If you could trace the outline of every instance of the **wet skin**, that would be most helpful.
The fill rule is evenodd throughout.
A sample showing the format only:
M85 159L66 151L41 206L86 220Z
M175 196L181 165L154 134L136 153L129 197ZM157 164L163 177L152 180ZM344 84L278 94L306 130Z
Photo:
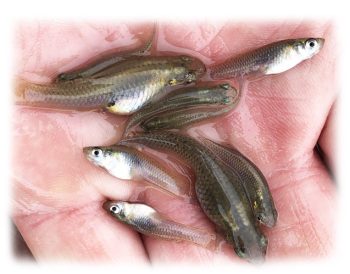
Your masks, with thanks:
M318 141L330 165L334 167L333 142L333 115L328 116L336 97L337 87L334 77L336 40L331 26L322 22L300 23L258 24L242 24L193 25L190 29L187 23L175 25L161 24L157 46L158 51L169 51L177 46L179 52L183 50L220 62L238 52L284 38L310 36L326 38L326 42L321 52L313 58L282 74L265 78L250 84L236 109L229 114L212 122L187 130L192 136L198 133L214 140L221 139L238 147L240 151L260 167L268 182L279 213L278 221L275 227L264 232L270 241L266 260L299 257L307 258L329 254L334 248L333 219L335 207L335 187L324 165L313 149ZM75 260L97 261L104 260L152 263L163 262L206 262L239 261L229 246L223 246L223 253L215 253L187 243L176 243L142 236L143 242L137 233L109 217L101 207L106 197L115 200L128 200L140 185L119 181L88 162L81 151L84 146L111 144L117 142L123 131L125 118L98 112L60 112L19 107L15 107L13 117L13 175L14 189L13 220L37 260L64 258ZM100 52L113 48L131 46L138 47L150 34L152 26L101 25L96 26L84 24L58 25L20 25L17 35L18 54L17 75L32 81L49 81L51 76L71 69ZM187 204L156 191L147 189L143 196L143 201L175 221L209 230L214 228L197 206ZM74 47L63 47L68 39ZM133 33L140 33L130 40Z

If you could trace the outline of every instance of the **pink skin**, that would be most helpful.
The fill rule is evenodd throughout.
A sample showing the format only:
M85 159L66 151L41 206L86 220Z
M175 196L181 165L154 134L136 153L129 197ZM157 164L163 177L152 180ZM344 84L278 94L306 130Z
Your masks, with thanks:
M269 239L267 260L298 257L305 258L316 257L331 253L334 247L333 231L335 204L335 185L322 162L313 150L318 141L332 167L334 162L334 115L328 117L337 95L335 64L335 40L333 28L329 23L311 22L277 23L229 23L188 25L188 24L159 24L158 40L153 47L158 51L175 51L200 57L207 65L221 61L241 51L281 39L307 37L324 37L326 41L323 50L313 58L280 75L270 76L249 84L237 108L224 117L191 128L187 131L193 135L200 134L215 140L222 140L232 143L257 164L266 176L272 192L279 215L276 227L264 230ZM123 131L125 118L97 111L85 112L67 112L37 109L15 106L13 118L13 167L14 189L13 220L37 260L55 260L59 258L74 260L105 260L149 263L180 262L204 262L239 261L230 246L224 245L222 251L217 253L186 243L178 243L141 236L125 225L118 222L104 212L102 204L106 197L115 200L130 200L143 184L118 180L86 161L81 149L86 146L111 144L119 139ZM30 81L41 82L49 81L54 75L73 68L97 54L113 48L134 48L140 46L149 35L153 25L59 24L39 23L20 25L17 31L17 69L15 74ZM212 226L197 206L188 204L148 187L142 194L143 201L175 220L189 225L212 230Z

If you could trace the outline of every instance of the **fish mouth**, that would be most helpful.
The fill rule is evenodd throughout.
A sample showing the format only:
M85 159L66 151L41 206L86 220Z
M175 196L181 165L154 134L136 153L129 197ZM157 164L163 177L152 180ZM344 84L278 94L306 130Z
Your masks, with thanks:
M94 165L96 166L100 166L101 164L100 159L95 156L93 152L96 148L97 147L85 147L84 149L83 147L83 152L85 156L86 159Z
M91 154L93 147L84 147L83 150L83 152L86 157L89 161L93 162L93 159Z
M113 205L113 201L108 200L104 202L102 206L102 208L106 210L108 213L110 211L110 207Z
M260 245L250 248L249 252L250 253L245 256L245 259L251 263L256 264L260 264L264 262L265 260L266 253L267 249L267 242L264 246L260 246Z
M325 41L325 39L323 38L316 38L317 42L319 43L319 47L318 51L319 51L323 48Z

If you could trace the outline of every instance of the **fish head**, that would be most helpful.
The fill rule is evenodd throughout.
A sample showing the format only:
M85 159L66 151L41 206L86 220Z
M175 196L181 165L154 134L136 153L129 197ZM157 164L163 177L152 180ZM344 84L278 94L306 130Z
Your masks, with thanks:
M225 91L225 96L222 103L225 104L231 104L237 101L239 93L237 89L228 83L224 83L219 85L219 88Z
M296 52L303 58L301 59L306 59L310 58L319 52L323 47L325 40L326 39L320 38L301 38L303 39L298 39L293 43L293 47Z
M247 239L244 239L239 236L234 237L234 248L237 255L243 259L244 259L252 263L260 263L264 262L267 248L268 241L267 239L263 234L259 233L254 237L244 237Z
M257 213L257 219L263 224L269 227L274 227L276 223L278 214L275 208L271 206L265 206L265 208Z
M94 164L98 166L102 166L102 168L105 164L107 160L108 161L111 155L111 152L108 150L104 148L100 147L85 147L84 149L83 147L83 152L88 160Z
M103 205L103 209L105 209L107 213L117 218L118 220L123 221L126 219L126 207L125 202L106 201Z
M129 180L134 178L134 168L133 164L131 160L131 154L126 151L119 146L112 146L108 147L86 147L82 149L87 159L95 165L102 167L115 177L119 179Z
M184 83L188 84L196 81L201 77L203 76L206 71L206 68L202 61L197 58L190 56L185 56L185 55L180 57L183 61L183 66L185 67L187 71L184 75L184 80L183 78Z

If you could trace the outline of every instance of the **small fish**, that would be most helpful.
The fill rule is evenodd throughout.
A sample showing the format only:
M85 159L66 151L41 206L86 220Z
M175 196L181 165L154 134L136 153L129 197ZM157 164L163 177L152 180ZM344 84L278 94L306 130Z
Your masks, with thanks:
M110 112L122 115L129 115L139 110L156 96L164 92L165 87L191 83L195 81L204 73L205 69L204 64L196 58L185 56L170 56L166 57L148 56L135 56L119 62L112 67L102 71L98 72L90 77L84 78L80 78L68 81L60 81L50 84L41 85L19 80L16 87L16 103L34 106L57 108L80 109L92 109L105 108Z
M118 145L113 146L103 147L87 147L83 148L83 151L88 160L94 164L103 168L109 172L112 175L117 178L125 180L136 180L138 181L144 179L159 189L160 188L170 193L184 198L188 200L190 199L190 185L184 180L177 176L172 172L164 167L160 162L155 160L154 158L143 154L134 148Z
M269 189L267 182L264 176L257 166L251 161L236 149L226 146L218 144L208 139L199 136L200 141L207 147L233 171L241 178L242 185L244 186L255 216L260 222L269 227L273 227L276 223L277 219L277 213L272 196Z
M210 76L211 74L212 79L223 79L241 77L247 76L251 79L255 79L267 75L281 73L290 69L305 60L310 58L316 54L322 49L325 40L322 38L303 38L301 39L289 39L276 42L269 44L257 49L240 54L229 59L220 64L214 65L211 69Z
M228 105L220 107L209 106L197 109L190 109L170 111L170 112L160 114L150 118L140 124L140 127L146 132L158 130L173 129L180 129L185 127L189 125L192 125L198 122L212 118L217 117L226 113L233 109L234 105Z
M144 108L130 117L125 132L126 136L130 129L141 122L141 127L146 130L157 129L157 126L152 126L153 124L157 125L167 121L169 112L171 118L173 111L181 110L185 109L190 110L196 109L202 107L210 107L210 111L212 112L214 107L221 108L228 105L232 106L236 105L239 99L239 93L235 88L226 83L209 87L187 87L173 91L166 97L154 103L148 105ZM191 115L193 118L191 122L198 121L193 117L196 115ZM163 121L152 121L152 118L158 120L158 118ZM166 118L162 120L162 118L165 112ZM164 128L172 128L171 126ZM180 121L179 125L182 125Z
M244 189L238 177L227 171L227 167L220 163L210 150L200 143L192 138L176 133L163 131L165 132L160 132L144 133L129 137L119 143L127 146L140 144L147 146L153 149L158 149L171 152L176 154L183 158L194 170L196 178L195 185L196 196L204 212L214 224L215 223L218 229L232 246L238 256L254 263L263 261L265 257L268 242L266 237L261 232L257 224Z
M164 217L152 208L144 204L123 202L106 201L103 205L103 207L108 213L122 222L130 226L137 231L143 234L168 240L185 241L196 244L203 247L208 248L215 246L216 235L196 228L192 228L182 224L173 221Z

